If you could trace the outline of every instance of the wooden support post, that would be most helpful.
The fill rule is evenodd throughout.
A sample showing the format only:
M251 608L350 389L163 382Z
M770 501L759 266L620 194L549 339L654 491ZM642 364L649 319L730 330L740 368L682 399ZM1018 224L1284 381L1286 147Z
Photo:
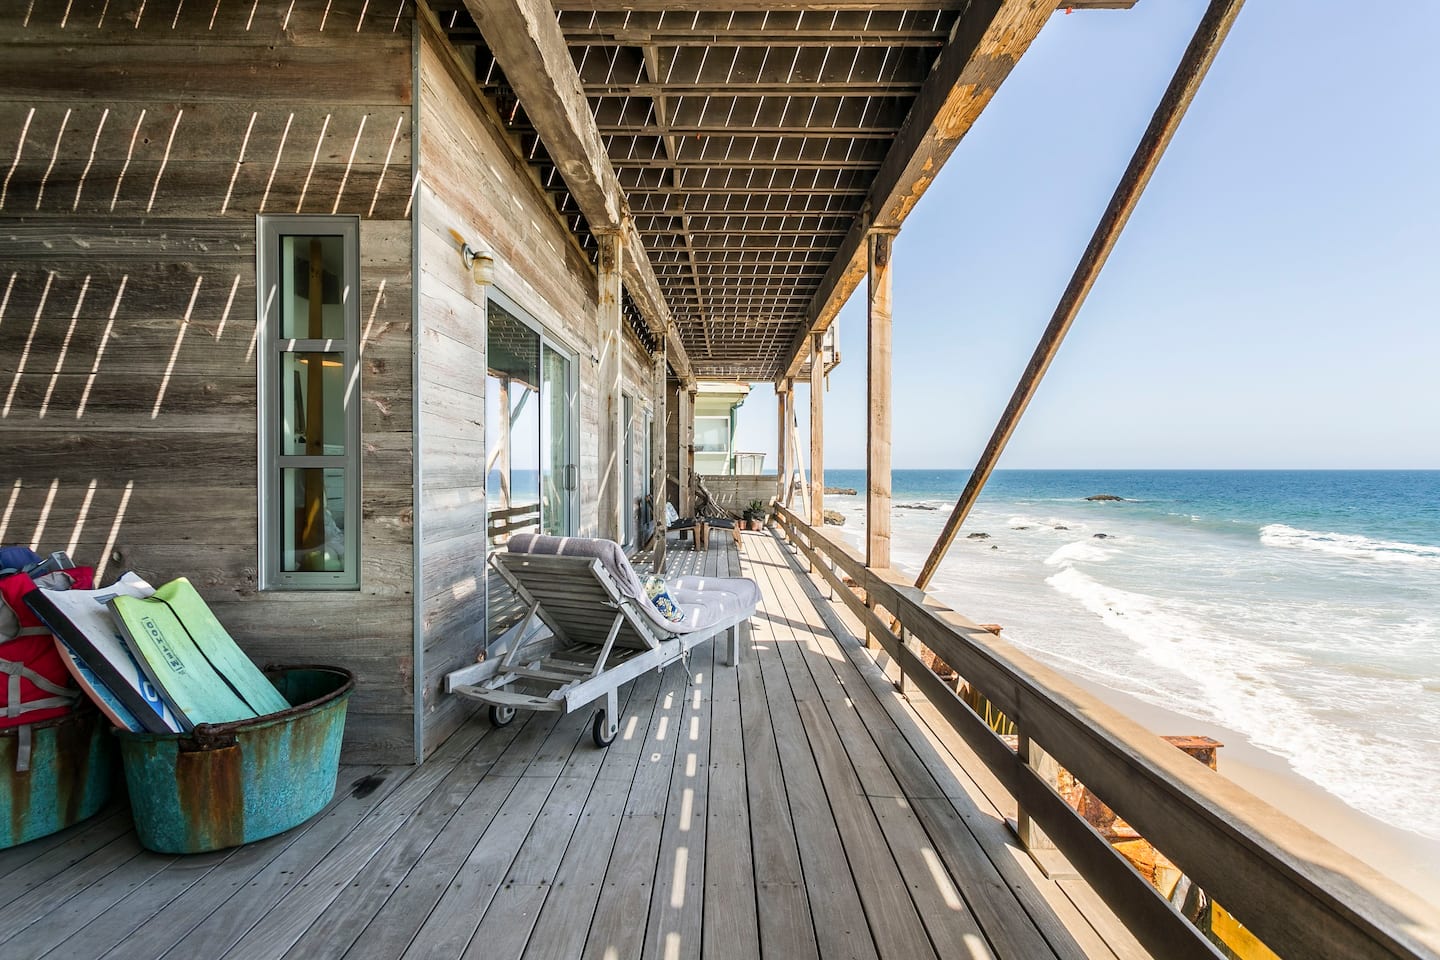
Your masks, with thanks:
M824 474L823 470L824 446L823 400L824 382L823 331L812 335L811 350L810 402L810 524L818 530L824 527Z
M1016 834L1021 844L1047 877L1070 876L1074 873L1057 850L1056 844L1044 833L1021 804L1017 807ZM1053 757L1021 731L1018 736L1017 750L1019 758L1044 782L1053 787L1058 787L1060 766Z
M598 536L620 542L624 536L624 460L622 448L624 438L621 384L622 372L622 272L623 246L619 233L596 232L599 251L597 262L597 312L600 357L599 361L600 403L603 419L600 434L600 466L597 529Z
M1120 235L1243 4L1243 0L1212 0L1137 148L1003 414L918 577L916 586L927 587L988 479Z
M693 473L693 453L694 409L695 391L683 388L679 393L678 429L679 447L677 454L677 461L679 496L678 510L682 516L689 517L694 516Z
M869 257L867 362L867 403L866 566L873 568L889 568L891 561L891 534L892 364L891 256L894 234L877 232L870 236Z
M651 497L652 519L655 525L654 568L656 574L663 574L666 531L665 501L666 469L666 416L667 370L666 350L663 342L652 356L651 388L653 403L651 426Z
M776 459L777 482L776 499L777 503L785 503L788 483L788 446L787 437L789 393L783 386L777 386L776 390L777 412Z
M801 497L801 514L805 517L810 517L810 506L809 483L806 470L803 450L798 431L798 419L794 406L792 389L791 422L789 426L790 448Z

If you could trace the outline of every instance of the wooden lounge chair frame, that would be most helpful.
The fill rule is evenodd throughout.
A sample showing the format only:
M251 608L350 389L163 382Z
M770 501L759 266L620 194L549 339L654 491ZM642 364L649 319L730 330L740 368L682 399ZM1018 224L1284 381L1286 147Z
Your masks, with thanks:
M598 747L608 746L618 730L617 690L621 685L647 672L682 660L692 647L728 632L728 663L738 664L740 627L753 614L749 612L688 633L665 633L639 605L639 601L624 594L601 561L596 558L496 552L489 558L496 571L519 596L527 612L522 621L491 645L486 661L446 675L445 690L489 706L490 721L500 727L513 721L517 710L573 712L604 698L592 724L592 736Z

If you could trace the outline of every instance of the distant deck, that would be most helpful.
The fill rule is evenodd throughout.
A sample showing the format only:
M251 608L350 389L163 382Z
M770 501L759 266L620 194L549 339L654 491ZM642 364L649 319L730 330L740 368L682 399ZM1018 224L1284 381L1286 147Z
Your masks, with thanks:
M748 533L738 555L729 537L714 537L704 554L672 541L668 570L754 577L765 595L762 608L743 638L740 668L725 667L712 643L698 647L687 674L677 666L623 688L620 736L607 751L591 745L588 716L525 715L497 730L478 714L419 768L343 768L336 800L321 816L282 836L211 855L169 857L141 851L124 809L0 855L0 957L23 958L459 958L785 958L1127 958L1147 956L1079 879L1046 879L1017 845L1004 819L1015 811L983 767L924 703L904 699L777 539Z

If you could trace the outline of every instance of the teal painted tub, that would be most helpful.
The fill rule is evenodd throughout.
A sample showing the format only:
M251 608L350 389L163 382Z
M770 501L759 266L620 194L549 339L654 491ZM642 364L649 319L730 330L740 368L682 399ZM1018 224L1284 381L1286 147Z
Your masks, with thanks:
M110 797L115 780L115 747L106 720L87 702L65 716L31 725L32 751L28 771L15 771L19 739L16 727L0 730L0 850L54 833L96 814Z
M222 724L201 724L190 734L154 734L117 731L138 837L145 848L162 853L194 853L232 847L274 835L300 824L320 811L333 798L348 700L354 686L354 675L339 667L303 666L266 671L292 709L254 719Z

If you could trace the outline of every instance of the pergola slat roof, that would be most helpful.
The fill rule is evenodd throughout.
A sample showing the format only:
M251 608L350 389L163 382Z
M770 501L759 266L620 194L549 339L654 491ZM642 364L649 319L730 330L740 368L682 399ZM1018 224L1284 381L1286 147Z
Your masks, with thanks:
M865 238L872 229L895 230L1053 9L1041 0L888 0L809 2L729 0L678 5L672 0L552 0L551 7L575 70L567 85L578 86L593 120L589 133L563 134L565 154L573 166L588 137L598 137L639 239L695 376L761 380L800 375L808 361L808 336L826 327L864 274ZM467 8L490 20L487 3L469 3L434 4L453 43L477 46L476 76L583 245L595 249L586 211L610 201L587 179L578 198L544 142L556 129L537 130ZM1080 0L1064 7L1129 7L1135 0Z

